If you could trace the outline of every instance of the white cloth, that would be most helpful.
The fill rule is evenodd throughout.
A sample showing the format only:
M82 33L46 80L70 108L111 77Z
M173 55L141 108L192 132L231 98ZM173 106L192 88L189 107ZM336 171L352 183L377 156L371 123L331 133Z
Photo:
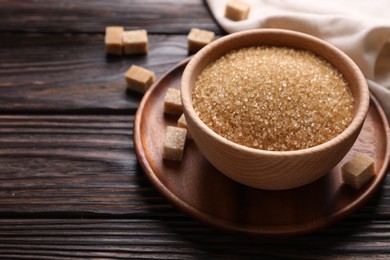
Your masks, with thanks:
M227 0L206 0L215 18L225 31L229 33L256 28L280 28L303 32L322 38L342 50L352 58L360 68L367 79L370 89L379 101L389 120L390 117L390 1L386 0L310 0L245 0L251 7L248 20L235 22L223 17Z

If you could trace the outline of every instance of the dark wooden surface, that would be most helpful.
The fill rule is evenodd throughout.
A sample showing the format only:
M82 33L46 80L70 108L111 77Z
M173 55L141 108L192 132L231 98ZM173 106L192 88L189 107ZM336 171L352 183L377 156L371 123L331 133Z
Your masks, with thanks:
M315 259L360 258L390 258L390 182L387 178L382 187L367 204L351 216L331 227L307 236L278 239L265 239L225 233L197 222L174 208L157 192L138 165L133 145L132 130L134 115L141 97L126 92L122 75L132 63L154 70L159 76L187 56L186 35L191 27L200 27L224 35L212 18L204 2L200 0L72 1L44 1L0 0L0 259L195 259L245 259L283 257ZM148 56L107 58L103 47L104 29L106 25L123 25L126 29L145 28L150 32L150 50Z

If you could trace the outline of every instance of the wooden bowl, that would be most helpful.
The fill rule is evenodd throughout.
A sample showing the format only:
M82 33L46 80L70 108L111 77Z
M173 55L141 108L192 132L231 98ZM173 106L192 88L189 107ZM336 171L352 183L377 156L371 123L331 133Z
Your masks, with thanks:
M181 90L184 113L187 121L189 131L204 157L217 169L230 178L242 184L261 189L280 190L295 188L313 182L327 173L342 160L357 139L368 111L369 103L369 92L366 80L357 65L345 54L335 47L322 40L309 35L291 31L278 29L257 29L232 34L221 38L211 43L199 51L190 61L183 74L181 82ZM343 74L349 85L355 101L353 119L350 125L340 134L328 142L310 148L294 151L269 151L250 148L230 141L216 133L203 123L196 114L192 105L192 90L196 79L206 66L232 50L259 45L280 46L308 50L327 60Z

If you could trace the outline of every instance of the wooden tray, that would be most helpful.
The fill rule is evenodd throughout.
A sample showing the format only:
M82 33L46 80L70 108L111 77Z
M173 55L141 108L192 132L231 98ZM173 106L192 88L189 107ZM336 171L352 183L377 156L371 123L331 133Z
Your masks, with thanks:
M303 234L311 232L327 226L349 215L365 203L380 185L386 175L389 163L390 151L390 132L388 123L384 113L374 97L371 98L371 103L366 121L358 140L342 162L333 169L330 173L313 183L300 188L283 191L269 191L250 188L240 184L226 177L212 166L201 154L192 140L187 140L184 155L183 162L162 161L161 153L167 125L175 125L178 117L163 115L163 100L168 87L179 88L181 75L189 59L185 59L170 71L159 79L145 95L137 111L134 127L134 140L136 152L143 169L156 188L174 205L193 217L205 223L227 231L266 236L282 236ZM340 167L358 151L367 154L376 159L376 176L365 186L357 191L342 183Z

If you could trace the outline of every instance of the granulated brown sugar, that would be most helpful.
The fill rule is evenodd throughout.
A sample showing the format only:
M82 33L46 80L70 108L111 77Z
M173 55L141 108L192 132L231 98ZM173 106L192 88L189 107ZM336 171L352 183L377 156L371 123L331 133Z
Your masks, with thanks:
M192 96L195 111L202 121L218 134L234 142L253 148L274 151L283 151L305 149L326 142L341 133L352 121L354 103L348 84L340 72L325 60L308 51L298 50L290 48L262 46L242 49L230 52L207 67L198 77L195 84Z

